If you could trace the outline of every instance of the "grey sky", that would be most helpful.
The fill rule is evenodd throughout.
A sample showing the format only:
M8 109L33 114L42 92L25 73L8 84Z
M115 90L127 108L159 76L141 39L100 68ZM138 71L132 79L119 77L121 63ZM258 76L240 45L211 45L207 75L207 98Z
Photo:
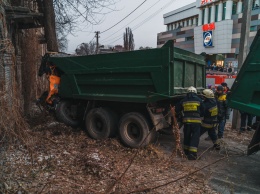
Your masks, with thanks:
M191 3L195 2L197 0L148 0L138 9L126 19L116 26L106 32L100 34L100 45L123 45L123 39L122 37L126 27L130 27L133 31L134 38L135 44L135 50L142 46L156 47L157 39L157 33L161 32L166 30L166 26L163 23L163 14L174 10ZM68 52L73 53L77 46L82 43L91 41L94 37L94 31L103 31L109 28L118 22L132 11L145 0L120 0L116 5L116 9L119 10L108 14L103 18L103 22L98 25L87 28L84 30L89 32L78 31L75 36L69 35L68 38L69 41L68 46Z

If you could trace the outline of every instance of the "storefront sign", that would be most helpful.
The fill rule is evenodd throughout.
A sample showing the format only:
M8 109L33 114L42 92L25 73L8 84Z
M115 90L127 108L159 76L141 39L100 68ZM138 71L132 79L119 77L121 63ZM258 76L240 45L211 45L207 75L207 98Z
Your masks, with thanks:
M215 23L214 22L209 24L205 24L202 26L202 30L205 31L210 31L215 30Z
M213 47L213 35L212 31L205 31L207 32L203 32L203 43L204 47Z
M215 2L217 0L201 0L201 5L205 5L209 3Z

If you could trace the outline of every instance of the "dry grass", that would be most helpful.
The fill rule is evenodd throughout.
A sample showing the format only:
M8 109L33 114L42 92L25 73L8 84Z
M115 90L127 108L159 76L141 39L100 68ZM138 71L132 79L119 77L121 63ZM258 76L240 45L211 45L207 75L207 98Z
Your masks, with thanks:
M53 117L40 114L30 122L31 133L39 139L34 148L32 156L23 146L15 149L10 149L6 154L5 169L2 170L6 175L3 181L5 188L4 192L13 193L19 191L24 191L27 193L104 193L118 178L122 174L134 155L138 152L129 169L121 180L112 191L118 193L130 193L137 189L148 188L168 182L184 175L187 175L195 169L189 166L186 159L166 157L155 144L142 149L132 149L124 147L120 144L118 139L111 139L99 141L88 138L84 131L77 129L73 129L62 124L56 122ZM204 191L202 193L215 193L206 185L205 176L201 173L197 173L186 177L176 182L154 190L150 190L149 193L191 193ZM47 118L48 122L44 122Z

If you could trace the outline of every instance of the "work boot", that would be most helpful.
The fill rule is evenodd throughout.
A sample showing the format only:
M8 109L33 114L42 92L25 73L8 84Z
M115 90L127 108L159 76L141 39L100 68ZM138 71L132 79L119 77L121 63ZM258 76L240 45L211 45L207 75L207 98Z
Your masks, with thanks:
M240 128L239 133L244 133L245 132L245 128Z
M187 156L188 160L196 160L197 158L197 154L195 153L191 153Z
M216 150L220 150L220 144L216 143L213 145L214 150L215 149Z
M247 128L248 131L252 131L252 129L249 125Z

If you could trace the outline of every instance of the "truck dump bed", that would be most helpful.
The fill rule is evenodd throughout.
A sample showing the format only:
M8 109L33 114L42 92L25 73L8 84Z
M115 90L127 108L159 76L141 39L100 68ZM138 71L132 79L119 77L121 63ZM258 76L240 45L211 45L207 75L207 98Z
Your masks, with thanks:
M260 30L258 30L257 34L250 48L250 51L237 77L231 89L231 94L229 97L229 106L232 108L240 110L244 112L246 112L256 116L260 116Z
M228 99L230 107L256 116L260 116L260 31L259 29L250 48L250 51L237 77L231 89L231 93ZM249 155L260 150L260 129L258 124L258 128L254 134L250 144L249 143L247 154Z
M53 62L62 73L59 94L62 98L71 98L76 99L113 101L147 103L170 98L174 96L184 94L188 86L195 86L200 92L205 86L205 64L204 57L184 50L173 47L173 41L168 41L162 48L154 49L106 54L83 56L59 57L54 55L50 57L49 61Z

